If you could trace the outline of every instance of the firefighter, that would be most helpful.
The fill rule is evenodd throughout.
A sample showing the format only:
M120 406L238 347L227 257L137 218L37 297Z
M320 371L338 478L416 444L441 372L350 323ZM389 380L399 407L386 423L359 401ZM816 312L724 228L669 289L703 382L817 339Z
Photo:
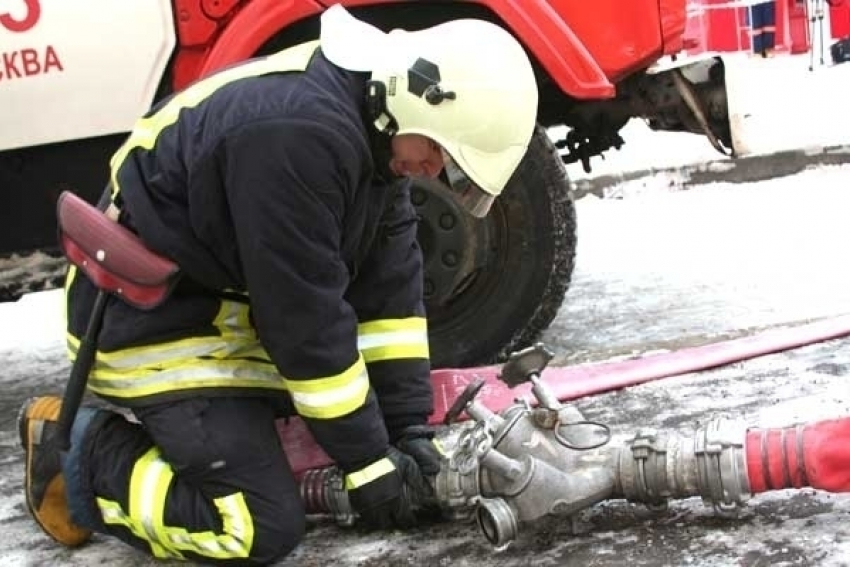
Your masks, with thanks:
M275 418L295 414L304 419L316 441L343 471L350 501L367 528L403 529L415 524L414 503L426 501L441 460L426 424L432 407L421 254L416 241L416 216L409 199L410 176L446 177L458 201L473 215L484 216L524 156L536 121L537 91L531 65L522 47L503 28L478 20L458 20L416 32L377 30L336 6L323 13L319 40L225 69L164 100L139 120L111 162L111 180L100 204L103 210L181 268L182 278L168 299L153 311L140 311L114 297L109 300L88 389L110 404L85 405L76 413L69 451L60 453L50 442L62 401L40 397L24 403L18 422L26 455L25 501L36 521L53 539L68 546L82 545L93 532L109 534L156 557L215 563L266 564L287 555L298 544L305 527L303 503L275 428ZM92 283L72 268L66 283L69 350L73 359L97 293Z
M750 14L752 33L752 49L754 54L765 58L771 56L775 48L775 34L776 4L775 0L757 2L750 6L749 10Z

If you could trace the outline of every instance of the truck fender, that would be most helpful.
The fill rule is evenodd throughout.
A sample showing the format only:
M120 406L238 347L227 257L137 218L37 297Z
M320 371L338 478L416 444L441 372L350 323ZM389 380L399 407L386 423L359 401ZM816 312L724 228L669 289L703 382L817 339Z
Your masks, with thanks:
M566 94L578 99L602 99L613 98L616 93L615 88L588 50L567 23L563 21L545 0L479 0L478 3L485 5L496 14L517 37L522 41L552 78Z
M264 43L285 27L303 18L320 13L324 7L312 0L254 0L241 9L228 24L210 51L200 70L200 76L204 76L218 69L253 56Z
M508 29L515 33L564 92L577 99L601 99L615 97L615 88L586 48L572 30L544 0L475 0L479 4L488 8L503 21ZM297 20L319 13L325 7L312 0L253 0L230 21L213 47L201 68L202 76L222 67L250 57L276 33ZM355 0L341 3L351 5L370 3Z

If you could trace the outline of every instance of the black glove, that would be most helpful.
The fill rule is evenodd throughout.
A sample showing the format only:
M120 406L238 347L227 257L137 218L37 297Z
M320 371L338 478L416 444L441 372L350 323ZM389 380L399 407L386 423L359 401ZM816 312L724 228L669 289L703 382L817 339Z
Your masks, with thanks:
M434 441L435 434L434 429L426 425L412 425L403 428L393 435L393 444L401 451L413 457L423 474L427 476L435 476L440 472L443 456L440 450Z
M433 501L433 489L420 470L416 462L411 456L391 446L386 456L393 465L395 470L348 491L349 500L354 510L359 513L362 525L370 529L410 528L418 523L414 512L426 502Z

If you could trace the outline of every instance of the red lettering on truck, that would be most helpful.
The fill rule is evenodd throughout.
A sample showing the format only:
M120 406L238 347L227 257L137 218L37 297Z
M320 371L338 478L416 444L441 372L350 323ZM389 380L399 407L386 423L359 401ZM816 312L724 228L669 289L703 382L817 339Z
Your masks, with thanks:
M43 49L25 48L0 54L0 80L8 80L65 71L56 51L51 44Z
M22 19L16 19L9 12L0 13L0 26L12 32L25 32L33 28L39 21L41 14L41 7L40 0L23 0L26 10L26 12Z

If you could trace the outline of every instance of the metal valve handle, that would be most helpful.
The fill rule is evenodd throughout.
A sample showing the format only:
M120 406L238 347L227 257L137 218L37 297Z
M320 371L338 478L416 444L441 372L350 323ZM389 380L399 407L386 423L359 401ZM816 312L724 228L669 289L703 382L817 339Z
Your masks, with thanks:
M466 408L474 399L487 382L482 378L475 378L456 399L444 417L443 424L448 425L455 422Z
M542 343L538 343L534 345L511 354L508 360L503 366L499 378L512 388L531 380L531 378L539 376L554 356L554 353L550 350Z

